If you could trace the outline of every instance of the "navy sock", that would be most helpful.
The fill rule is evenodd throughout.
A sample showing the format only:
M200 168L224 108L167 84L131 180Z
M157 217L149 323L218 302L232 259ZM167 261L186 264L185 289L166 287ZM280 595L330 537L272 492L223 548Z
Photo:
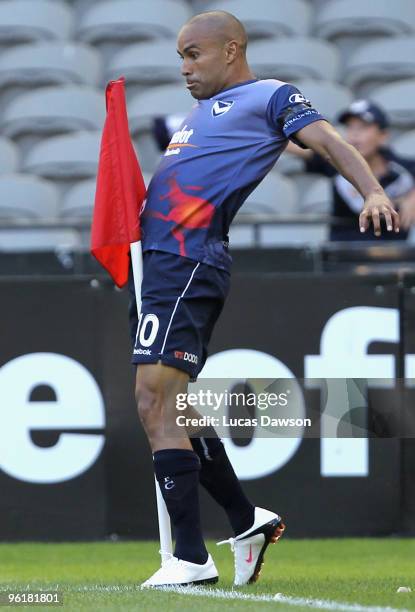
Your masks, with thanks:
M191 450L177 449L167 449L154 452L154 470L173 525L175 537L175 550L174 555L179 558L194 563L203 564L207 561L208 555L203 539L200 518L199 495L198 489L199 482L200 461L196 453Z
M190 439L194 450L201 460L200 482L210 494L225 511L236 536L250 528L254 521L254 513L255 509L246 496L235 473L224 448L213 427L207 427L198 432L197 436Z

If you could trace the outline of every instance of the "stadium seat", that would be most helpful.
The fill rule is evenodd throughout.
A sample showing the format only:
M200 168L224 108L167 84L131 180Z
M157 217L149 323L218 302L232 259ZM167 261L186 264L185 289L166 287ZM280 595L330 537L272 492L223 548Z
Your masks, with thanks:
M277 165L277 169L281 174L286 175L296 175L300 173L304 172L304 164L303 160L296 156L289 153L284 152L278 160Z
M330 214L331 210L333 197L332 192L332 183L330 179L323 177L319 177L312 181L309 187L302 195L299 207L301 212L307 213L324 214Z
M387 111L393 125L402 128L410 128L415 127L415 107L414 103L415 95L415 79L410 79L382 86L373 90L370 97L383 108Z
M153 172L160 158L160 152L153 134L153 122L156 117L161 117L178 115L185 116L196 102L183 85L164 85L158 87L154 87L133 97L129 104L129 126L132 133L143 171Z
M81 247L81 240L78 232L73 229L31 229L27 228L11 229L4 229L0 228L0 252L20 252L51 251L55 252L60 250L64 251L73 250L79 251Z
M337 115L340 110L349 106L353 99L353 94L349 89L337 83L330 81L303 80L293 83L304 95L322 115L330 121L334 121Z
M170 115L181 114L186 115L195 103L195 101L183 85L162 85L164 86L154 87L132 98L129 104L129 123L131 132L135 133L148 130L151 126L152 120L156 117L161 117Z
M386 82L415 76L415 37L411 37L383 39L372 42L359 48L352 55L346 65L345 70L345 81L348 86L355 88L364 85L367 91L369 86L378 85Z
M254 248L256 245L256 228L251 224L242 225L232 224L229 230L229 244L231 249L240 248Z
M248 59L253 72L260 78L274 78L286 81L304 79L317 79L336 80L339 66L339 57L336 47L324 41L314 40L310 38L299 37L280 40L270 40L254 43L248 46Z
M105 116L105 106L102 95L96 91L85 86L68 85L59 87L44 88L20 95L9 104L0 118L0 129L6 136L15 137L24 134L54 134L58 132L101 129Z
M59 42L41 42L32 44L20 45L5 50L0 56L0 87L15 85L26 86L36 86L61 83L82 83L94 85L100 81L101 73L100 57L96 50L85 45Z
M92 219L96 187L96 178L83 180L77 183L71 188L67 192L64 197L61 209L60 217L66 219L81 220ZM147 187L151 179L151 175L149 174L143 173L144 181Z
M228 0L209 2L204 10L224 10L233 14L243 22L250 39L255 39L279 36L306 35L309 31L312 11L308 3L303 0L263 0Z
M316 19L315 31L317 35L329 39L333 39L339 36L355 34L366 36L375 35L402 35L409 34L415 30L415 3L411 0L378 0L374 1L350 0L333 0L325 5L318 13Z
M79 39L92 43L109 42L109 41L142 40L167 37L176 37L178 31L186 20L191 16L191 12L187 4L169 0L119 0L115 2L103 2L93 5L81 18L77 33Z
M243 218L244 215L250 215L263 213L270 214L282 214L284 215L295 214L296 210L296 194L295 187L292 181L274 171L269 173L250 195L238 213L239 218Z
M6 138L0 137L0 174L12 173L17 171L19 163L19 156L18 149L15 144Z
M0 2L0 41L14 43L42 40L59 39L66 39L70 37L73 25L72 11L69 6L49 0L8 0Z
M116 53L109 65L107 74L108 78L115 78L121 74L125 76L129 84L131 83L152 84L158 84L175 81L184 81L180 71L181 65L180 58L177 54L175 40L168 40L166 41L154 41L145 43L141 43L129 46Z
M66 194L63 200L60 217L66 219L92 219L96 186L96 179L87 179L75 184Z
M398 154L404 157L415 159L415 129L404 134L392 142L392 146L393 150Z
M0 176L0 219L25 219L29 220L38 219L53 219L57 217L58 203L58 192L54 185L43 179L22 174L6 174Z
M57 179L78 179L96 175L101 137L101 132L87 132L83 131L71 134L49 138L39 143L32 148L23 163L23 169L27 172Z

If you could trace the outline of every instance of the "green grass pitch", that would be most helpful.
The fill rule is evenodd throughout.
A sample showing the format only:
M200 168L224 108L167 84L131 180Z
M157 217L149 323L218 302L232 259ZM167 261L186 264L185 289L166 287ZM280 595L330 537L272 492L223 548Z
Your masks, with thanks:
M86 610L91 611L110 610L179 611L248 610L252 611L269 610L309 610L309 606L273 601L246 601L152 591L140 591L139 584L158 568L158 543L132 541L127 542L77 543L36 543L0 544L0 590L32 590L58 587L64 598L63 610ZM290 597L402 609L415 610L415 539L376 539L285 540L269 547L260 580L254 585L234 589L239 593L274 596L277 592ZM210 541L207 546L214 557L220 576L219 584L204 588L208 594L210 588L232 590L233 557L228 547L217 547ZM46 610L52 608L43 606L30 607L21 605L13 609ZM396 593L398 586L411 586L412 593Z

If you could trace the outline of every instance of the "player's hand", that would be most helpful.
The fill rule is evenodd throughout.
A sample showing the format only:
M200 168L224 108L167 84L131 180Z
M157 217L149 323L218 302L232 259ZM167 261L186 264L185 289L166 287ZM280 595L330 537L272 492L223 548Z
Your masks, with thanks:
M372 220L375 236L381 236L381 214L385 218L387 231L392 231L399 232L399 216L397 212L394 208L391 202L384 192L373 192L365 200L364 206L359 218L360 232L366 232Z

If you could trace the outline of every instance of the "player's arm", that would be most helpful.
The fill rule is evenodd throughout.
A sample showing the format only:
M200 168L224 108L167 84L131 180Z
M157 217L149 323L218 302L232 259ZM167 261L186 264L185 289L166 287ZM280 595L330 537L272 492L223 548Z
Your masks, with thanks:
M301 159L305 160L309 160L313 155L313 151L307 148L307 149L302 148L293 142L289 140L286 148L285 151L290 154L300 158Z
M375 235L381 235L380 215L384 216L388 231L399 232L399 216L383 189L373 174L365 160L355 148L347 143L333 127L327 121L318 120L296 131L295 138L307 147L329 161L349 182L353 184L365 200L364 206L359 219L360 228L363 233L367 230L371 219L373 223Z

